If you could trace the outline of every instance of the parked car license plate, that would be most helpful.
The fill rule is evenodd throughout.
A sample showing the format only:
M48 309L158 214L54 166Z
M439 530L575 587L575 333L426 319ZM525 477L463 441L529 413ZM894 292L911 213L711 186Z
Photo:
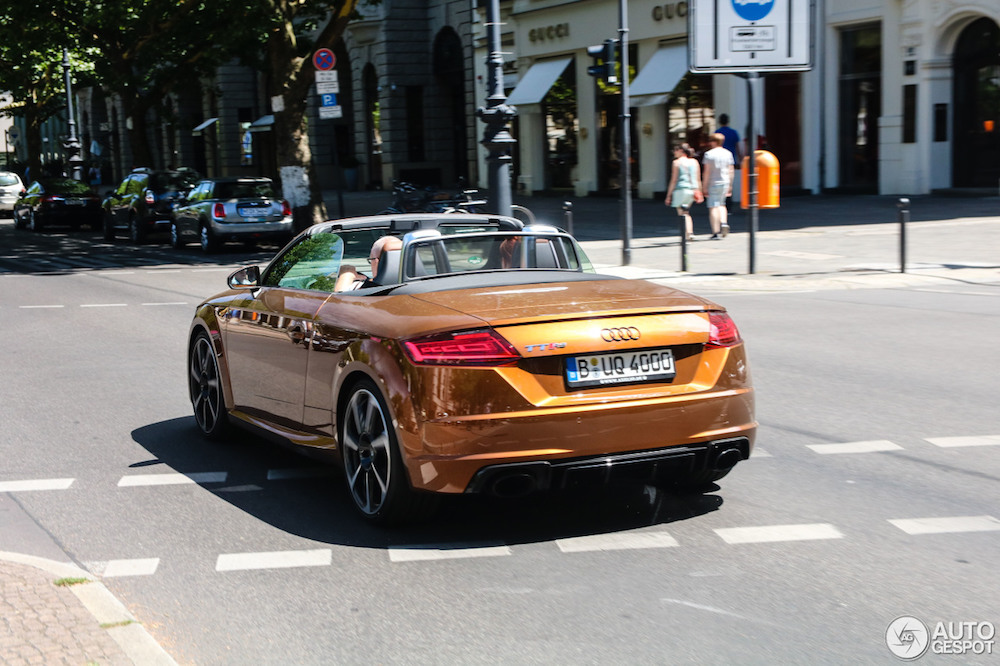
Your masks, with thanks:
M568 386L576 388L581 387L657 381L669 381L675 377L675 367L672 349L648 349L569 357L566 361L566 378Z
M244 207L239 209L240 215L246 217L254 217L256 218L269 216L271 212L271 207Z
M86 201L82 199L66 199L65 202L67 205L74 206L82 206L86 204Z

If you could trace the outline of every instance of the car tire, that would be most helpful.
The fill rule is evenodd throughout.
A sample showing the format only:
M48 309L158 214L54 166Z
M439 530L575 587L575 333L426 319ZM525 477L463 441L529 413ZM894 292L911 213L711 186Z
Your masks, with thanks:
M351 388L339 420L338 438L348 492L356 509L366 521L379 525L391 525L414 521L430 513L436 500L432 494L415 492L411 488L399 449L398 440L386 403L379 390L371 380L363 379Z
M208 439L219 441L227 437L230 427L223 392L221 374L214 346L208 334L202 330L193 339L189 353L189 392L196 422L200 430Z
M43 226L40 216L35 214L34 210L29 210L28 225L28 229L34 232L42 232Z
M181 249L185 247L186 243L182 237L176 220L171 220L170 227L170 244L173 249Z
M103 239L106 241L115 241L115 231L113 218L110 212L106 212L103 217Z
M133 213L129 218L129 227L128 225L129 240L134 244L142 244L145 240L146 234L144 229L138 216Z
M13 213L14 227L16 229L24 229L26 225L23 216L16 209Z
M213 254L218 252L220 245L218 240L215 235L207 224L203 224L200 228L200 243L202 251L207 254Z

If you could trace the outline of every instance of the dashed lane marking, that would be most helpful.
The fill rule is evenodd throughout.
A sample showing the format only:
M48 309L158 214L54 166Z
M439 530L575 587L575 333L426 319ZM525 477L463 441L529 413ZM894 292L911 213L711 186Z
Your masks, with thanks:
M328 566L332 563L332 549L316 549L312 550L286 551L222 554L217 557L216 572L288 568Z
M285 480L309 478L329 477L333 475L333 470L318 468L288 468L284 469L272 469L267 471L267 480Z
M490 545L461 547L447 544L429 544L425 545L416 545L389 547L390 562L406 562L485 557L508 556L512 554L509 547L505 545Z
M557 547L564 553L625 550L675 547L680 546L676 539L666 532L634 532L632 533L604 534L590 535L556 540Z
M726 542L730 544L756 543L809 540L834 539L843 538L843 534L834 526L830 524L792 524L752 527L725 528L715 529L716 534Z
M121 307L127 307L128 304L124 303L98 303L94 304L80 304L80 308L98 308Z
M884 440L873 440L847 443L829 444L807 445L807 447L819 454L865 453L896 450L900 450L903 448L890 441Z
M170 485L188 484L221 483L226 481L228 472L204 472L187 474L177 473L148 474L138 475L127 475L122 477L117 484L120 487L128 487Z
M785 250L765 252L763 254L774 256L812 260L826 260L843 258L843 255L838 255L819 253Z
M966 516L908 519L891 519L887 521L910 535L969 532L1000 531L1000 520L988 515L981 516Z
M1000 435L994 435L990 436L973 436L955 437L933 438L927 438L927 441L936 446L944 448L984 446L991 446L1000 445Z
M147 302L140 305L147 306L187 306L190 304L186 302Z
M49 305L27 305L17 306L21 309L57 309L64 308L64 305L56 304Z
M33 491L56 490L64 490L69 488L76 479L70 478L56 478L52 479L20 480L12 481L0 482L0 492L18 492Z
M151 575L155 573L160 562L159 558L148 558L144 559L126 559L112 560L108 562L102 575L103 578L116 577L141 576Z

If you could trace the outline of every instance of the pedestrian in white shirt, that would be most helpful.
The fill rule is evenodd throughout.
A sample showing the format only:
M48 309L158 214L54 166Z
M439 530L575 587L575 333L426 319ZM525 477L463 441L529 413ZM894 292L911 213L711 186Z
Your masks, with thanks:
M726 200L732 193L734 173L734 160L731 152L723 147L726 138L721 133L713 133L710 138L711 148L703 155L703 170L702 185L704 189L709 215L709 220L712 233L711 240L719 240L727 235L729 231L727 215Z

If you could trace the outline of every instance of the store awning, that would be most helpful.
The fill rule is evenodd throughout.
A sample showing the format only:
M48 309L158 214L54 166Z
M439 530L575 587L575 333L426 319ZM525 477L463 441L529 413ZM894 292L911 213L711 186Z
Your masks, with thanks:
M671 92L688 71L687 58L687 47L683 43L660 48L641 70L632 82L630 88L630 96L639 97L647 95L663 95Z
M200 136L206 128L210 127L213 124L218 121L217 117L213 118L210 118L204 121L192 130L192 136Z
M259 118L252 123L248 129L251 132L258 132L271 131L274 121L274 117L272 113Z
M554 60L540 61L531 65L507 99L507 103L512 105L523 104L536 104L540 102L571 61L571 56Z

